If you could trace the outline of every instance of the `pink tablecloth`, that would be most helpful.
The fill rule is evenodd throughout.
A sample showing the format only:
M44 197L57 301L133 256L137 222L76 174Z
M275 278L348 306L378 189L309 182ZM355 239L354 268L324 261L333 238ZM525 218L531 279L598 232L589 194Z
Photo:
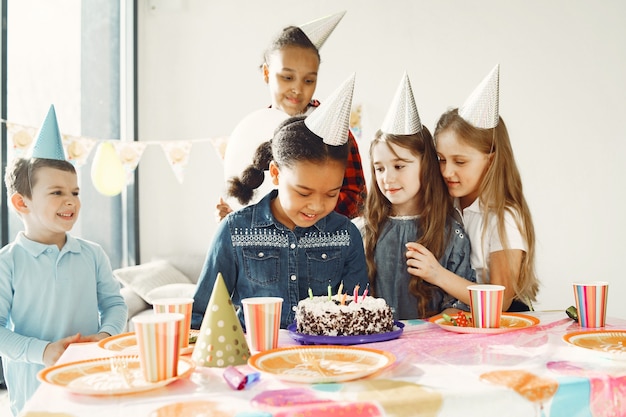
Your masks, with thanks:
M610 359L593 351L570 345L563 340L563 335L581 329L562 312L532 313L541 320L539 324L529 328L496 335L461 334L444 330L434 324L421 321L407 322L401 337L395 340L358 346L392 352L397 359L390 368L372 377L350 382L326 384L303 384L283 382L271 374L262 374L261 381L244 391L233 391L225 382L220 368L198 368L189 379L181 379L166 387L143 393L118 396L91 396L71 394L61 387L43 384L25 407L24 415L37 411L62 412L72 416L104 417L121 416L192 416L197 406L209 415L244 417L314 415L361 416L448 416L567 417L626 416L626 361ZM105 356L112 354L93 344L71 345L60 360L65 362ZM626 329L626 320L609 318L607 329ZM296 345L286 331L281 331L280 347ZM242 371L250 371L244 365Z

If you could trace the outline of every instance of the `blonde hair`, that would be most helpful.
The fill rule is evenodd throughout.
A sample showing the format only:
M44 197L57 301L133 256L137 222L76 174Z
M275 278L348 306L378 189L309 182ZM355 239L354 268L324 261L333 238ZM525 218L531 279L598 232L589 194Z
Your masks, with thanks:
M474 127L459 116L457 108L443 114L437 124L434 136L436 141L439 134L445 131L454 131L462 141L483 153L491 156L491 161L481 181L479 188L479 197L481 205L484 209L483 237L489 224L488 218L493 215L497 220L497 229L506 252L508 248L508 242L505 225L505 215L507 211L512 214L517 226L527 245L527 250L523 257L520 271L519 278L514 284L514 289L518 299L528 304L536 299L539 283L535 270L535 234L531 214L523 193L521 177L516 164L506 125L500 116L497 127L489 129L482 129Z
M446 223L452 207L445 183L439 171L439 166L431 134L425 126L419 133L411 135L399 135L385 134L379 130L370 144L370 159L371 181L375 184L376 178L372 155L375 146L388 146L391 151L395 153L391 144L410 150L412 154L420 159L420 187L417 197L419 206L418 233L415 240L427 247L438 260L444 253L449 237L446 231ZM375 281L377 273L377 269L374 257L377 243L382 229L391 213L392 204L383 194L377 185L367 194L364 213L364 245L370 286L375 296ZM419 317L424 317L437 313L426 310L429 301L434 287L416 276L411 276L408 289L417 299Z

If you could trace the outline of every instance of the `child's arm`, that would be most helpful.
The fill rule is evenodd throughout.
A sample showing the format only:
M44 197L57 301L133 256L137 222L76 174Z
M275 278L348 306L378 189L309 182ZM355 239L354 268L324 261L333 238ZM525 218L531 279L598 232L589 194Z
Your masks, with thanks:
M78 333L77 334L58 340L58 341L49 343L46 347L43 354L43 362L45 366L50 366L54 365L59 358L64 352L69 345L69 344L78 342L82 336Z
M503 250L490 253L489 272L489 278L491 284L503 285L505 287L502 310L507 311L515 297L515 292L513 283L518 282L524 251L517 249L511 249L507 251Z
M342 278L344 286L344 292L351 293L356 285L360 285L360 294L364 291L368 282L367 268L361 235L355 223L349 222L349 233L351 241L350 243L348 255L344 262L344 267L342 273Z
M120 292L121 285L118 280L114 277L108 256L100 246L95 251L97 290L98 308L100 312L100 324L97 334L89 335L90 340L84 341L98 341L102 339L93 340L104 334L112 335L121 333L124 329L126 325L128 317L128 308Z
M407 250L406 254L407 260L407 269L409 273L439 287L455 298L469 305L469 294L467 288L471 283L466 279L455 274L442 266L432 253L423 245L413 242L406 243Z
M226 285L231 295L235 291L238 273L237 262L232 243L228 219L224 219L219 225L206 257L196 288L192 312L192 320L191 327L194 329L200 329L205 312L209 302L218 273L222 274Z
M350 218L358 216L361 205L366 194L366 184L357 143L352 134L349 132L349 137L350 149L346 169L342 186L335 210L340 213L345 215Z

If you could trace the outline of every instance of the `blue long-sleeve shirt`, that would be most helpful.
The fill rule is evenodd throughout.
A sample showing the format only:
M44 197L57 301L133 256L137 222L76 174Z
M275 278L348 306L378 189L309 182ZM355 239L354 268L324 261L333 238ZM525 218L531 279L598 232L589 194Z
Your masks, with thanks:
M332 293L336 294L341 281L345 292L350 292L359 283L363 289L367 281L367 270L361 236L356 226L345 216L332 212L310 227L291 230L276 220L271 212L270 201L278 195L278 190L273 190L258 203L241 209L228 215L220 224L207 255L194 297L192 328L200 328L217 276L221 272L235 306L239 306L241 299L258 296L277 296L283 298L281 328L285 328L295 320L295 311L298 301L307 297L309 287L316 296L326 295L330 284ZM238 310L240 321L245 327L242 310Z
M67 241L61 250L55 245L42 244L28 239L20 232L14 242L0 249L0 348L12 411L16 415L39 385L36 375L43 367L43 354L47 344L80 332L83 336L106 332L113 335L123 331L127 318L127 308L120 292L120 285L113 275L108 257L99 245L67 234Z

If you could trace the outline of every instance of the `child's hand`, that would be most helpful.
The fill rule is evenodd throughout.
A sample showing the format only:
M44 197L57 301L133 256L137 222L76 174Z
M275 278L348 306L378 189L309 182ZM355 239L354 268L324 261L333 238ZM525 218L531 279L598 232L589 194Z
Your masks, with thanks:
M231 212L233 211L229 204L227 203L220 197L218 204L216 206L216 220L218 223L227 215Z
M71 343L75 343L80 341L81 337L80 333L76 334L59 340L58 341L49 343L46 347L44 351L43 357L43 361L45 366L50 366L54 365L59 358Z
M407 269L410 274L418 277L432 284L436 285L436 280L442 267L438 260L435 257L427 248L420 244L413 242L406 243L407 250L406 254L407 260Z

